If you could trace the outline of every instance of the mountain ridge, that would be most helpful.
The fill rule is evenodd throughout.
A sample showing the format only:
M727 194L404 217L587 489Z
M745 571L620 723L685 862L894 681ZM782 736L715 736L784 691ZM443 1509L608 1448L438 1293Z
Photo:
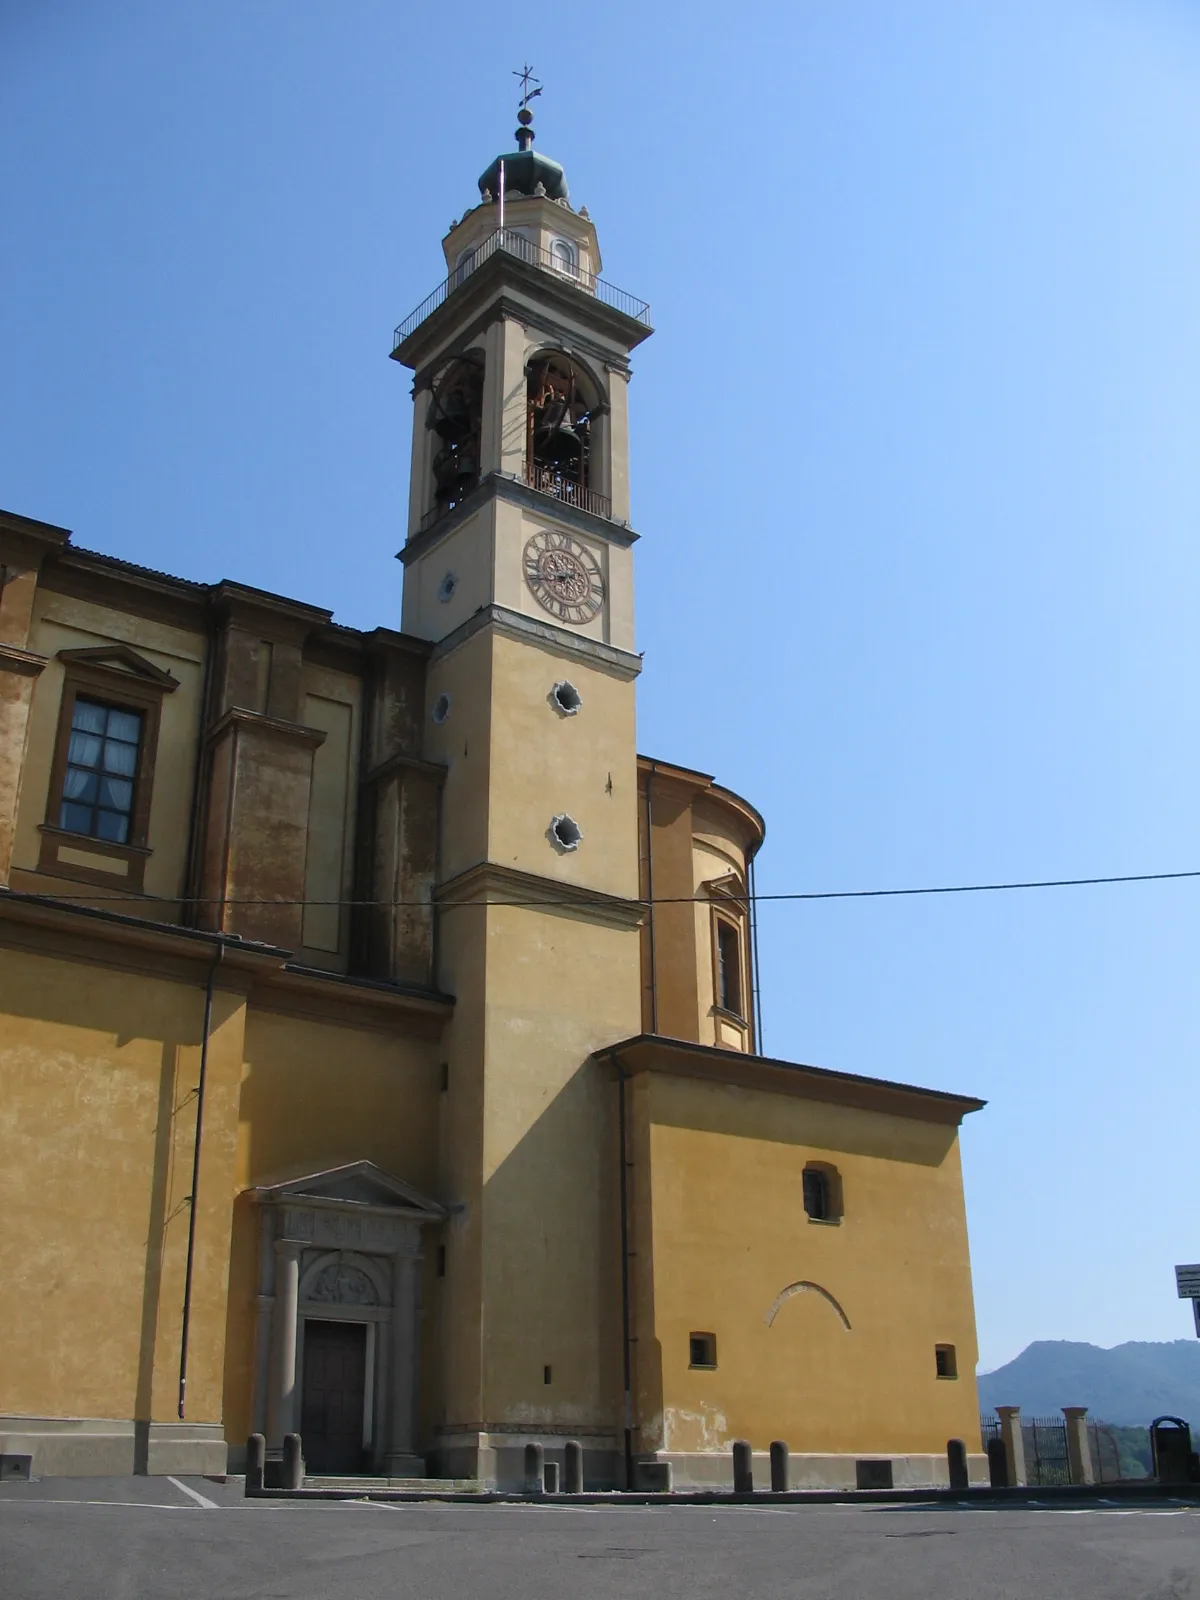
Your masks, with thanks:
M1158 1415L1182 1416L1200 1434L1200 1341L1183 1339L1167 1342L1129 1341L1107 1349L1084 1342L1036 1340L1009 1363L978 1378L980 1410L988 1413L1000 1404L1019 1405L1025 1415L1057 1415L1065 1405L1086 1405L1092 1418L1119 1425L1146 1425Z

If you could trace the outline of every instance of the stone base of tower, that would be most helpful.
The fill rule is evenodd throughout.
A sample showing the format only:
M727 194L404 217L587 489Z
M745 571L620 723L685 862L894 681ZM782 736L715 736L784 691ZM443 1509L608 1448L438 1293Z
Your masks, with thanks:
M583 1445L584 1485L589 1491L622 1488L624 1471L623 1448L614 1434L560 1428L553 1432L521 1431L458 1432L447 1430L437 1433L427 1457L429 1475L449 1479L475 1479L481 1488L520 1492L524 1485L524 1449L530 1442L543 1446L546 1462L557 1462L563 1480L565 1444L571 1438Z

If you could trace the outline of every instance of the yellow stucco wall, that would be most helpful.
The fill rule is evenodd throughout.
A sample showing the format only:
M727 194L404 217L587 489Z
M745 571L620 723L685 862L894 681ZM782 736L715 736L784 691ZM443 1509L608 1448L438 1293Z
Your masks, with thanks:
M941 1453L948 1438L977 1434L974 1316L956 1127L682 1077L651 1074L637 1083L634 1151L637 1203L636 1249L653 1252L653 1284L639 1261L637 1314L638 1410L643 1448L683 1452L724 1450L739 1437L761 1450L780 1437L796 1452ZM846 1213L839 1226L810 1222L803 1209L802 1172L808 1160L831 1162L841 1175ZM716 1371L689 1369L689 1333L716 1334ZM940 1342L957 1347L958 1380L937 1379L934 1348ZM851 1327L818 1291L795 1292L768 1321L780 1292L805 1281L817 1284L840 1304Z
M40 954L8 945L0 950L0 1277L10 1314L19 1313L19 1337L6 1339L0 1411L32 1416L170 1419L175 1415L198 1069L206 967L169 976ZM188 1387L188 1420L220 1421L229 1223L245 1003L238 994L217 990L209 1055Z
M377 1026L299 1016L255 1006L248 1015L238 1114L235 1190L241 1198L234 1221L226 1347L225 1417L227 1438L240 1443L251 1430L254 1348L254 1310L257 1288L259 1237L256 1209L243 1198L249 1188L366 1158L433 1199L438 1194L437 1145L440 1052L437 1039L411 1037L395 1019ZM422 1367L432 1388L436 1383L436 1345L433 1322L434 1243L424 1235L423 1298L427 1311L423 1329Z

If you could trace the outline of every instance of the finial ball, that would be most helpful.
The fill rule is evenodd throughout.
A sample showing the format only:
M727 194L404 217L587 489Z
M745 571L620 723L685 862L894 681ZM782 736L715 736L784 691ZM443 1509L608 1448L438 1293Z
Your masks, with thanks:
M518 120L522 125L527 126L533 122L533 115L526 107L522 107L518 112Z

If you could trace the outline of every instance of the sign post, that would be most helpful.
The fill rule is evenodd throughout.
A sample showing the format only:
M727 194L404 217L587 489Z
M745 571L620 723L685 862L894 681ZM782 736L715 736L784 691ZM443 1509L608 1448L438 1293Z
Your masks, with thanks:
M1193 1307L1194 1323L1197 1337L1200 1338L1200 1264L1176 1265L1175 1270L1178 1296L1182 1299L1191 1299Z

